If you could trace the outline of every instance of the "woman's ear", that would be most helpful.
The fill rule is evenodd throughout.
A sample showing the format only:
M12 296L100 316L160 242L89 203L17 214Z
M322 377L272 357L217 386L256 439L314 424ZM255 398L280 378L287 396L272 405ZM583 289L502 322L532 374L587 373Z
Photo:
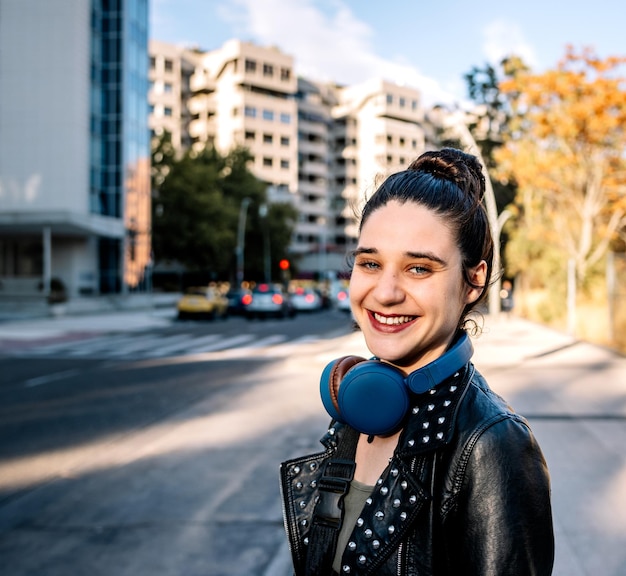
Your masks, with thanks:
M487 262L481 259L481 262L475 267L468 270L468 275L471 285L466 285L466 298L465 303L470 304L478 300L486 288L487 268Z

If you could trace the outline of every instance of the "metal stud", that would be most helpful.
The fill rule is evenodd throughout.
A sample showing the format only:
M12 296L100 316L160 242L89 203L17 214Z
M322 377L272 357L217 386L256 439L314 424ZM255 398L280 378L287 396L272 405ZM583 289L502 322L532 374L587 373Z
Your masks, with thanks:
M371 505L373 500L372 499L371 497L368 497L365 502L365 504L369 506L370 505Z
M426 435L422 438L422 442L424 443L428 443L430 439L431 438L427 435Z
M356 550L357 545L356 544L354 541L350 541L348 544L348 548L351 552L352 551Z
M367 539L371 538L373 535L373 531L369 528L364 531L364 537Z
M387 495L389 491L388 487L384 486L380 489L380 493L384 496L386 496Z
M317 468L317 463L315 462L311 462L309 465L310 470L313 471Z
M296 484L296 488L299 490L303 488L303 483L300 481L299 480Z
M429 390L429 394L432 395L434 395L436 393L436 389L433 388Z
M436 438L439 440L443 439L444 435L443 432L439 432L436 434Z
M452 392L452 393L456 391L457 390L457 386L456 385L452 385L451 387L450 385L450 392Z
M376 485L381 485L383 483L383 479L381 478L379 478L376 483L378 484Z
M342 567L342 571L347 574L349 574L351 570L350 567L351 566L345 565L343 566Z
M316 480L312 480L310 483L310 487L312 488L316 488L317 485L317 481Z
M306 506L306 502L304 501L300 501L299 503L299 507L302 509L304 509Z
M394 499L393 504L392 504L394 508L396 508L400 507L401 503L400 499L396 499L398 498Z
M367 560L365 555L359 555L358 559L358 563L362 565L366 563L366 559Z
M409 499L409 503L413 505L417 502L417 497L415 495L411 495Z
M334 427L333 427L329 429L328 432L331 436L335 434L336 431Z
M444 407L448 407L451 403L451 401L449 400L445 400L443 404Z
M394 525L390 525L387 530L389 535L392 535L395 531L395 527Z
M307 519L303 519L301 522L301 524L304 528L305 527L309 524L308 523Z
M363 518L359 517L356 522L356 524L358 527L362 527L364 523L364 522Z
M418 406L414 406L416 407L413 407L412 412L413 414L417 414L419 411L420 410Z
M379 510L375 514L376 519L381 520L383 520L385 515L383 514L385 513Z
M429 422L423 422L422 427L424 429L428 429L430 425L430 423Z
M412 438L411 440L408 441L408 445L409 447L413 447L413 446L415 442Z
M399 473L398 469L396 468L392 468L390 471L391 476L393 477L397 477Z
M303 541L303 542L306 547L309 543L309 538L307 537L305 537Z
M406 490L408 486L408 484L406 480L403 480L401 483L401 488L404 490Z
M380 541L378 540L373 540L371 546L372 544L372 548L375 550L379 549L380 545Z
M400 515L400 520L405 521L407 517L407 514L404 510Z
M293 474L297 475L298 474L300 473L300 468L299 466L295 466L292 470Z
M427 406L427 410L430 411L432 411L435 407L435 405L434 404L430 404Z
M442 425L445 421L445 417L442 416L438 418L438 424Z

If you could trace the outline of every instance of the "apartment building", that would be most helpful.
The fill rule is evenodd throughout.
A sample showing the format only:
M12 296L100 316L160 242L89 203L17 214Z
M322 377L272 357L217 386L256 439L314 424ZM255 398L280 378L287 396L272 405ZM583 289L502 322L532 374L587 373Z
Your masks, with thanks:
M293 59L276 48L231 40L218 49L204 53L181 50L156 41L150 42L152 91L150 103L155 106L149 123L153 129L179 130L176 140L185 149L185 131L192 147L201 147L211 143L224 154L237 145L247 146L254 159L251 169L256 176L267 183L270 201L289 201L297 208L299 216L290 248L302 272L320 273L345 269L345 252L355 243L357 214L365 193L373 191L377 177L406 167L425 148L424 117L418 90L377 79L359 85L345 87L295 77ZM170 58L170 72L184 67L175 60L197 63L189 82L189 96L185 103L185 93L159 64ZM169 94L181 94L182 103L169 105L169 116L157 114L157 90L165 98L163 87L167 81L172 85ZM184 123L184 108L190 113L188 127ZM180 125L169 129L173 119Z
M123 293L142 289L150 262L150 193L149 184L150 152L147 122L148 0L46 0L0 0L0 296L47 296L52 285L62 285L70 298L82 295Z

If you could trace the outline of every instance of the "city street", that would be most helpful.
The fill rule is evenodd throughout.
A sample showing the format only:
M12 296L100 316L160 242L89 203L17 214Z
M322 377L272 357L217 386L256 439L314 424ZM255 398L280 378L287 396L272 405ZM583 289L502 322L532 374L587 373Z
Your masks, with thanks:
M40 574L266 576L288 576L290 568L283 532L277 475L279 461L317 448L328 421L319 401L317 381L325 363L345 353L367 354L358 333L351 333L348 317L331 311L285 321L248 322L238 317L215 323L175 322L166 315L127 313L125 323L116 318L68 318L62 322L32 321L0 323L0 564L12 575ZM616 576L626 574L626 358L517 318L486 319L485 333L476 340L474 362L495 389L528 418L544 450L552 476L557 551L555 576Z

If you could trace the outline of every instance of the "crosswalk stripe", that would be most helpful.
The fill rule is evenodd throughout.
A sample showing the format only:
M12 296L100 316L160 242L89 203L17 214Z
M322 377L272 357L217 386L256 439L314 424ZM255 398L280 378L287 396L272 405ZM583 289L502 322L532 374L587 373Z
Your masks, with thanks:
M244 334L224 339L217 342L211 343L197 347L193 347L186 350L186 354L191 354L215 351L220 350L248 342L256 337L252 334Z

